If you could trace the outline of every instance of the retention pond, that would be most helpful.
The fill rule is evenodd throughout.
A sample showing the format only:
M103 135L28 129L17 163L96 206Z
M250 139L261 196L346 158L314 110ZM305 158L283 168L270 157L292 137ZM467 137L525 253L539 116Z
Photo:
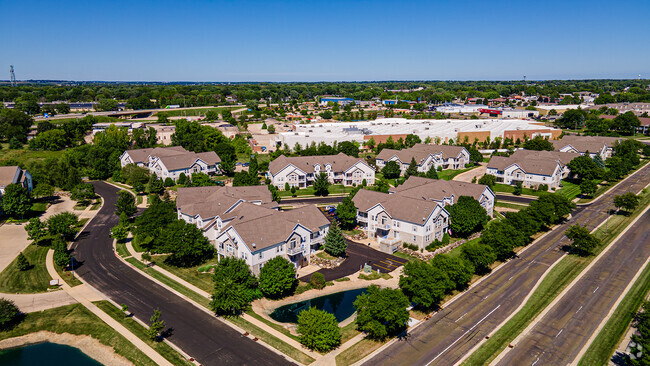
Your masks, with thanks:
M297 323L298 314L304 310L314 307L328 312L335 315L336 319L340 322L351 316L355 311L353 304L358 295L368 292L364 287L360 289L350 290L336 293L315 298L295 303L282 306L274 310L270 315L271 318L279 322L286 323Z

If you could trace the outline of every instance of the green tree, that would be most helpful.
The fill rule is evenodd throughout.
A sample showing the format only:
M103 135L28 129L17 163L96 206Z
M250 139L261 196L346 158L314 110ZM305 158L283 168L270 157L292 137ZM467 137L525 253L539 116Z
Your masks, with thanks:
M18 139L18 138L14 136L14 137L11 138L9 142L9 149L15 150L20 149L22 149L23 145L22 144Z
M329 186L330 184L327 177L327 174L321 172L321 173L317 175L313 185L314 189L314 194L317 196L327 196L329 193Z
M569 199L559 194L546 193L541 195L538 199L530 203L529 208L526 210L537 220L546 225L552 225L561 221L564 216L568 215L575 206Z
M479 150L474 147L468 147L467 149L470 154L470 161L476 164L477 164L481 163L483 159L483 155L481 154Z
M31 202L28 189L19 184L10 184L5 187L5 191L1 198L2 209L7 215L15 217L22 217L30 210Z
M341 152L349 156L356 157L358 158L359 151L359 147L357 143L356 142L348 141L344 141L340 143L339 143L337 147L339 152Z
M61 102L63 103L58 103L56 106L56 110L58 114L66 114L70 113L70 108L69 104L65 103Z
M586 179L581 182L579 187L582 195L585 196L592 196L596 193L597 189L597 184L592 180Z
M118 102L117 101L113 99L109 99L105 98L106 99L100 99L95 107L98 111L113 111L117 110L118 106Z
M157 309L155 309L153 314L150 319L150 325L148 331L147 329L147 334L150 339L154 341L158 340L160 334L165 327L165 323L164 320L160 319L161 315L160 311Z
M496 183L496 176L489 174L485 174L479 179L478 183L481 184L486 185L492 189Z
M448 277L455 286L449 289L448 291L455 289L459 291L466 289L474 273L474 267L467 259L461 256L453 257L443 253L435 256L430 262L432 266L438 268L447 274Z
M554 146L548 139L539 135L534 138L525 141L523 147L528 150L545 151L554 151Z
M437 172L434 165L432 165L430 169L426 172L425 177L431 179L439 179Z
M449 221L450 221L449 227L454 235L460 237L467 237L472 234L481 230L486 223L490 220L485 209L480 204L480 203L470 196L460 196L456 203L446 208L450 215Z
M74 187L71 193L71 199L76 201L80 204L87 205L89 201L95 197L95 193L94 186L90 183L80 183Z
M271 298L280 298L292 293L297 283L295 266L285 258L281 257L274 257L264 264L264 265L260 271L259 280L259 286L264 296Z
M50 235L63 239L67 240L71 240L74 236L76 232L76 226L78 223L78 217L74 214L70 212L64 212L51 216L47 221L47 225Z
M34 241L35 244L37 244L43 240L48 236L47 223L40 220L41 219L36 217L30 219L28 224L25 225L25 229L28 234L28 238Z
M16 260L16 267L21 271L25 271L31 269L32 267L26 257L22 252L20 252Z
M619 115L615 117L613 121L613 125L618 132L622 134L628 135L632 135L635 133L635 129L640 126L640 121L638 117L631 111Z
M183 220L175 220L163 229L162 236L163 243L167 243L161 250L172 254L165 261L177 267L190 267L199 264L208 259L214 257L214 248L203 234L201 230L194 225L187 223Z
M626 192L626 193L619 195L614 196L614 205L617 209L623 208L628 214L635 210L639 204L640 200L638 196L631 192Z
M133 215L137 210L135 203L135 197L129 192L121 189L118 193L118 197L116 207L116 213L118 216L123 212L129 217Z
M341 204L339 204L336 210L337 216L342 228L347 229L353 228L356 224L356 219L357 209L354 204L350 196L346 196L343 200Z
M514 191L513 189L513 194L519 196L517 195L521 195L523 190L522 183L521 181L516 181L515 184Z
M490 246L477 242L469 242L461 247L462 256L468 260L474 267L477 274L482 275L490 272L490 265L496 261L497 257L493 250Z
M373 285L367 288L367 293L358 296L354 303L357 314L355 321L358 330L367 332L369 338L382 340L391 335L397 334L406 328L410 316L407 308L410 304L406 295L399 289L394 289L388 288L382 289L375 285Z
M126 240L129 231L127 227L123 225L115 225L111 230L111 237L119 242L123 242Z
M395 179L400 177L401 171L400 167L398 163L394 161L388 161L381 171L385 178L390 179Z
M210 308L218 315L231 316L236 316L246 309L257 296L256 290L257 286L257 282L254 276L252 275L248 266L244 260L231 257L225 257L218 262L213 277L215 287L210 304Z
M447 274L440 269L432 266L429 263L420 261L409 261L404 266L403 275L400 275L399 286L407 297L413 302L426 309L430 309L436 306L443 298L448 289L454 286Z
M21 313L14 303L15 302L2 298L0 301L0 329L4 330L8 329L13 325L20 319Z
M591 234L587 228L577 224L571 226L566 230L565 235L572 241L571 246L572 251L582 256L586 256L593 255L600 242L595 236Z
M339 257L344 255L347 248L347 243L338 225L334 221L330 226L327 234L324 240L324 247L325 251L331 255Z
M16 144L20 145L22 143L26 142L27 138L27 133L29 132L34 121L30 116L16 109L0 108L0 140L10 141L9 149L17 149L21 146L15 147Z
M181 173L178 178L177 183L180 185L185 185L187 183L188 179L185 173Z
M603 174L602 170L586 153L585 155L577 157L571 160L567 165L570 170L572 175L581 177L579 178L588 180L600 178Z
M150 193L157 194L161 194L164 192L164 188L163 181L156 176L152 174L147 185L147 191Z
M521 232L513 227L507 220L502 220L491 224L483 233L480 239L481 244L486 245L492 248L498 259L503 261L509 258L514 254L513 249L526 244L525 238Z
M54 187L47 183L39 183L33 190L32 192L32 196L36 198L51 197L54 193Z
M412 157L412 158L408 167L405 173L405 177L407 178L411 176L417 176L418 172L418 168L417 163L415 160L416 159Z
M577 129L583 127L585 123L587 116L587 112L579 108L577 109L571 109L564 112L562 116L555 123L560 127L566 129Z
M259 178L248 173L249 172L242 171L240 172L235 173L233 181L233 186L250 186L259 185Z
M298 324L297 331L300 337L300 343L310 349L322 352L327 352L341 344L341 331L335 316L323 310L320 310L314 307L308 309L303 311L298 314Z

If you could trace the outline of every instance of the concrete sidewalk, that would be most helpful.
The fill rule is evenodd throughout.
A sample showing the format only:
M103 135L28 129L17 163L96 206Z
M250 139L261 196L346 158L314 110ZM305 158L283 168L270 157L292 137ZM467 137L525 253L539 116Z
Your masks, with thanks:
M21 312L26 313L36 312L76 303L78 302L65 291L53 291L51 292L32 294L0 294L0 297L14 302L15 305L19 308Z
M317 360L323 356L321 354L306 348L297 341L269 326L265 323L244 313L239 316L245 320L260 328L278 338L293 347L305 353L311 357ZM200 295L211 300L211 294L197 287L168 271L156 265L155 270L183 286ZM130 241L125 244L131 256L142 262L142 254L135 251ZM166 287L171 291L176 292L176 291L161 283L161 285ZM184 296L180 293L179 296ZM202 306L197 304L200 308Z
M108 325L124 337L140 350L153 360L156 364L166 366L172 366L172 364L163 357L146 343L132 333L126 328L92 303L93 301L104 300L99 294L94 291L86 284L79 285L72 288L59 276L55 269L53 260L54 250L50 249L47 254L46 261L46 266L49 273L52 278L61 280L63 290L84 306Z

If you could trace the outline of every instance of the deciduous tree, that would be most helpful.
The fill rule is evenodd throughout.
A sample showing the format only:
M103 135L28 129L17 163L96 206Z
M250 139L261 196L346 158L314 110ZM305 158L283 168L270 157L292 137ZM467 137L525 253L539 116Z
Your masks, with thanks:
M490 220L485 209L480 204L480 203L470 196L460 196L456 203L446 208L450 214L449 225L452 235L460 237L467 237L472 234L481 230L485 224Z
M341 339L341 331L335 316L323 310L320 310L314 307L310 308L299 313L298 318L298 324L297 331L300 336L300 343L310 349L322 352L326 352L340 345Z
M399 289L394 289L388 288L382 289L374 284L367 289L367 293L359 295L354 302L355 309L357 310L357 316L355 320L358 329L367 333L370 338L375 339L382 340L391 335L397 334L406 328L409 318L409 313L407 309L409 305L409 301L406 295Z
M290 294L296 286L296 273L295 266L285 258L281 257L274 257L265 263L260 271L259 280L259 285L264 296L271 298L279 298Z

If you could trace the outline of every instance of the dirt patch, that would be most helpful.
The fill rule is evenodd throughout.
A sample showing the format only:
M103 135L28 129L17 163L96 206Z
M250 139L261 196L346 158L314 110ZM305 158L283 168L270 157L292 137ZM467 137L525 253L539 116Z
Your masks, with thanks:
M7 339L0 341L0 349L7 349L48 342L65 345L77 348L90 357L104 365L113 365L117 366L128 365L133 365L130 361L114 352L113 348L102 344L97 340L89 336L72 335L68 333L58 334L46 331L41 331L21 336Z

